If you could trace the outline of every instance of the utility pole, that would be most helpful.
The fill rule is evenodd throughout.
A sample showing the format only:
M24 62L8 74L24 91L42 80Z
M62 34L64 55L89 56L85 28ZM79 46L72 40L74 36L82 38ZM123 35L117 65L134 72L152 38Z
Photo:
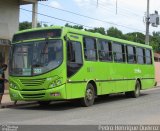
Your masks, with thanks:
M150 17L149 19L150 15L149 14L149 0L147 0L147 10L146 23L146 31L145 44L149 45L149 28L150 22L149 21Z
M118 5L117 0L116 1L116 16L117 14L117 3Z
M36 28L37 26L37 19L38 5L38 1L37 1L33 3L32 8L32 28Z

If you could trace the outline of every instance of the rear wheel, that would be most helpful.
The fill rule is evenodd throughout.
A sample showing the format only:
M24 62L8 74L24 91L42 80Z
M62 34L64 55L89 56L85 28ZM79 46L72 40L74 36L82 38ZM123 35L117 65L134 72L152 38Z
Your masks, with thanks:
M81 99L81 102L82 106L89 107L87 106L92 106L94 104L95 96L95 91L94 86L90 83L88 83L85 93L85 97Z
M41 106L46 106L50 104L52 102L50 101L38 101L38 104Z
M131 96L135 98L139 97L140 95L140 85L139 81L136 81L135 90L131 92Z
M140 96L140 86L141 88L140 83L139 81L136 81L135 88L135 90L130 92L125 92L125 94L127 97L131 97L136 98Z

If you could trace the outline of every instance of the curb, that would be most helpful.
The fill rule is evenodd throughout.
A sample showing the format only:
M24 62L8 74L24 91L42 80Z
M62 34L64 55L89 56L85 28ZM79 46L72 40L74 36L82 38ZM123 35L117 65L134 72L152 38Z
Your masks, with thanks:
M10 102L2 104L3 108L1 109L7 108L18 107L28 105L37 104L37 102L25 102L21 103L23 102L19 103L17 102L15 105L14 102Z

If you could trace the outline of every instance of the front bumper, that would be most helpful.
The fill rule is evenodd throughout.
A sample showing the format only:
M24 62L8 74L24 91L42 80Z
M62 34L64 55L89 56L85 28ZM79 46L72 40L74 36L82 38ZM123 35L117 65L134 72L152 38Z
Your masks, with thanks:
M41 101L56 100L63 100L67 98L66 95L65 86L66 88L65 84L54 88L45 90L33 91L24 91L16 90L12 88L9 88L9 92L11 100L14 101Z

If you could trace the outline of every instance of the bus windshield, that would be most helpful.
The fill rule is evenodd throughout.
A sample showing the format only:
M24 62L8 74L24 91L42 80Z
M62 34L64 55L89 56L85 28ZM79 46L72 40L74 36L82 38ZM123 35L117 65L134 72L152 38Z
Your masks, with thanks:
M63 50L62 41L60 40L46 40L42 41L38 41L23 43L16 44L12 46L12 52L10 58L11 58L10 62L10 75L15 76L33 76L42 74L47 72L56 68L62 63L63 59Z

